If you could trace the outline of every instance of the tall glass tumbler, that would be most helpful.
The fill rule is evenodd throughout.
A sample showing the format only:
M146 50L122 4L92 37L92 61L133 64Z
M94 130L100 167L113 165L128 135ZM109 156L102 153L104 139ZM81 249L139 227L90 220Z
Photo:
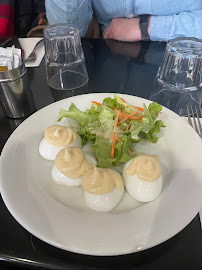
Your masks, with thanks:
M187 114L187 105L192 106L200 104L202 96L202 40L194 38L187 38L181 37L169 41L167 44L162 62L157 73L156 80L155 78L152 94L150 98L151 100L156 101L169 108L177 113L182 116Z
M65 24L57 24L55 25L51 25L45 28L44 31L45 55L45 62L47 78L48 85L53 88L60 90L70 90L78 88L86 84L88 80L88 76L85 63L85 60L82 47L78 29L72 26Z

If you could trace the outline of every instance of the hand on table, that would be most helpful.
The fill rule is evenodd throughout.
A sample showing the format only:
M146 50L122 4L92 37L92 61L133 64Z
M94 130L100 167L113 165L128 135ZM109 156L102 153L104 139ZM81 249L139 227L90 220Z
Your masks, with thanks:
M117 19L113 19L109 25L108 25L104 31L103 36L104 39L113 39L121 41L132 42L141 41L141 32L139 26L139 18L130 18L132 19L124 18L115 18Z

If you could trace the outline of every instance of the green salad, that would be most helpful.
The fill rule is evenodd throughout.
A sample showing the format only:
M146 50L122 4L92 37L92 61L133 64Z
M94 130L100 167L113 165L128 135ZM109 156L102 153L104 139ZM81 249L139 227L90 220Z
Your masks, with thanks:
M83 146L89 141L93 144L93 149L98 161L97 166L104 168L115 167L120 163L127 162L137 155L134 149L134 144L137 143L142 139L146 139L155 144L158 140L157 134L160 132L160 127L165 127L164 123L160 120L156 120L163 107L155 102L150 103L148 107L144 104L142 108L131 105L115 94L113 99L109 97L105 98L101 104L95 101L92 101L92 106L84 112L79 110L72 102L68 111L61 109L59 113L58 120L59 122L63 117L75 120L80 124L80 128L77 133L81 136Z

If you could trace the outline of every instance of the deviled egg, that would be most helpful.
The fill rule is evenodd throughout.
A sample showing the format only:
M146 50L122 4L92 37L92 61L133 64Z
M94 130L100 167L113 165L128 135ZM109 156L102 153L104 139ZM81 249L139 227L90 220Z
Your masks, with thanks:
M96 159L92 156L88 155L84 155L83 151L80 148L72 146L63 149L59 151L59 152L56 156L54 165L51 172L52 178L56 183L68 186L80 186L82 182L82 176L97 163Z
M149 202L156 199L160 194L162 190L162 180L161 169L159 161L153 156L145 155L140 155L125 164L123 170L123 178L126 189L129 194L135 199L142 202Z
M50 160L55 160L55 158L58 152L65 147L70 146L74 146L81 147L81 140L80 136L75 133L71 128L65 126L57 125L52 125L46 129L44 133L44 137L40 143L39 148L39 152L41 156L45 159Z
M84 201L88 207L94 210L99 211L109 211L113 209L120 201L122 197L124 191L124 187L121 175L115 171L110 169L98 168L94 167L86 172L83 177L82 185L84 189Z

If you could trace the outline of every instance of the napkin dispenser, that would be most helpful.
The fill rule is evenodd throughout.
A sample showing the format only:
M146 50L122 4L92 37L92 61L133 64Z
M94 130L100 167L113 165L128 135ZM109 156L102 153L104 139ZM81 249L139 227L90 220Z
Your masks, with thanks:
M0 104L6 116L12 118L20 118L25 117L29 115L34 112L35 108L35 104L28 77L26 68L23 62L20 66L14 69L0 72Z

